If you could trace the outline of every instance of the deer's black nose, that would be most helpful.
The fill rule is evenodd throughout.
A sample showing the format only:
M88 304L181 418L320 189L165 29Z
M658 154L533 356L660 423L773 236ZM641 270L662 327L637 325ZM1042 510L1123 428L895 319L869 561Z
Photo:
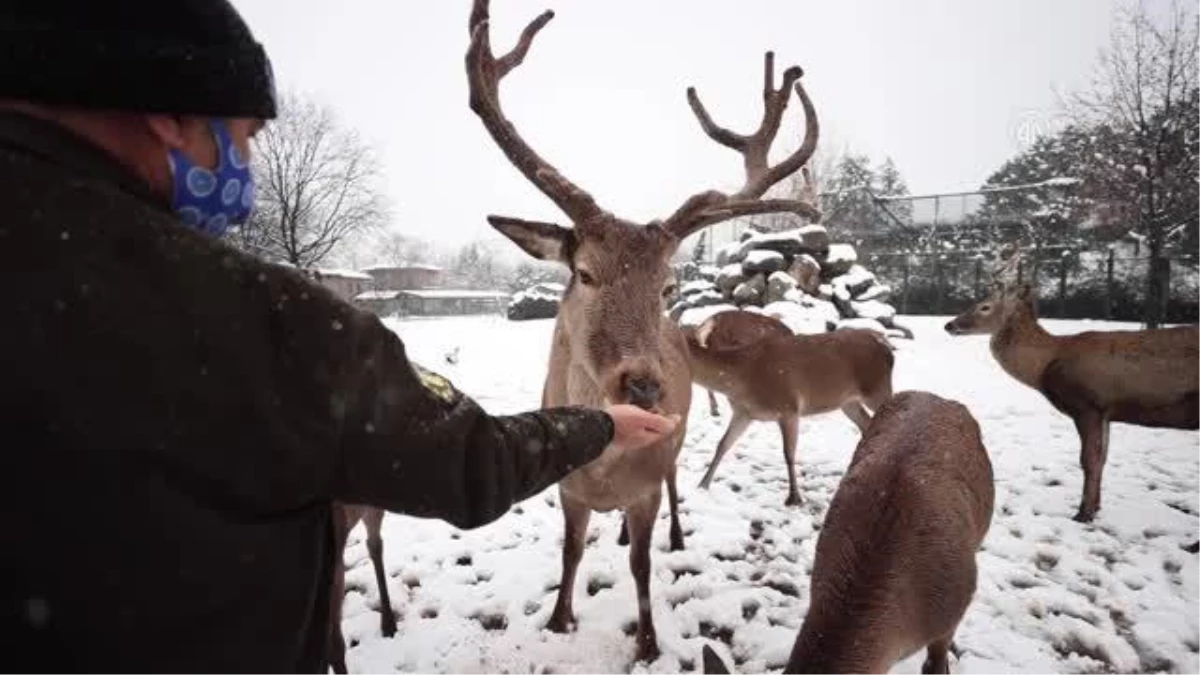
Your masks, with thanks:
M624 390L630 404L649 410L655 407L660 400L661 390L659 382L653 378L642 376L626 376L623 385Z

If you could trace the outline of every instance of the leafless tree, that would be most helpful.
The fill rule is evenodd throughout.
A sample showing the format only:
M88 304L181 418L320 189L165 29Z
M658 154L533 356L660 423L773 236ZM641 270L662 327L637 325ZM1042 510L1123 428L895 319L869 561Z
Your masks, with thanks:
M1146 237L1151 260L1146 299L1146 322L1152 326L1158 325L1165 302L1169 271L1163 252L1171 238L1197 225L1197 180L1198 36L1200 28L1194 8L1175 0L1168 5L1153 5L1158 12L1151 12L1145 1L1119 9L1109 47L1101 54L1094 84L1089 91L1073 96L1074 109L1084 118L1113 126L1126 140L1121 163L1133 169L1131 181L1119 181L1114 189L1124 188L1126 200L1136 205L1137 230Z
M374 153L353 130L342 128L329 106L291 92L281 97L279 117L257 135L253 150L253 168L257 186L256 207L249 224L234 234L233 243L265 258L285 261L301 268L315 266L362 235L375 231L386 220L386 205L381 189L381 169Z

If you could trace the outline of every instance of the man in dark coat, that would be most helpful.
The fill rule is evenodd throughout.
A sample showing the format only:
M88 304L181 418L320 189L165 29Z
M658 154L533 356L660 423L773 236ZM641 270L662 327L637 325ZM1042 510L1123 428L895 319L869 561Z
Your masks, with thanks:
M332 545L331 504L335 501L374 505L413 516L444 519L463 529L486 524L585 463L614 461L673 431L677 422L622 405L603 411L569 408L492 417L442 379L409 363L403 343L374 317L348 305L294 271L260 262L219 242L221 232L247 217L254 193L248 169L251 136L276 113L272 72L261 47L226 0L8 0L0 8L0 398L3 591L0 595L5 670L174 671L309 671L323 669L332 573L341 553Z

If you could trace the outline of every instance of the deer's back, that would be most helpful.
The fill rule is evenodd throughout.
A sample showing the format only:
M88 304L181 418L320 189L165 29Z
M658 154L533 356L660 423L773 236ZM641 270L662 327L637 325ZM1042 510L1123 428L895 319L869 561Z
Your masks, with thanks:
M1148 406L1172 404L1185 394L1194 394L1200 386L1200 336L1195 325L1162 329L1131 331L1095 331L1059 338L1060 348L1047 371L1054 378L1071 381L1061 385L1079 389L1079 395L1087 397L1090 404L1100 407L1121 406L1124 402L1139 401Z
M868 663L893 663L953 628L966 610L976 586L975 554L989 527L994 498L992 469L976 422L964 405L924 392L900 392L878 410L860 443L830 505L817 547L813 573L810 611L800 635L794 657L812 666L812 659L825 658L824 667L852 664L864 669ZM866 653L862 643L877 644L879 653Z

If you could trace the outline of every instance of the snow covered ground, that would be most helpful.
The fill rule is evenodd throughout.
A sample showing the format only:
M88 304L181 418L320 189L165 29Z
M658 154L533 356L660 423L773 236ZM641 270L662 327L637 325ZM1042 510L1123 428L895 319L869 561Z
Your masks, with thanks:
M907 317L917 340L898 342L895 389L925 389L967 404L982 427L997 478L995 515L979 560L979 589L956 638L962 657L951 665L954 672L1198 672L1199 666L1197 557L1182 548L1197 541L1200 473L1196 433L1113 426L1101 511L1093 525L1071 521L1080 496L1077 436L1071 423L1034 392L1006 376L989 356L985 337L950 337L940 329L946 318ZM634 650L635 594L627 562L628 548L617 546L618 514L594 515L576 589L577 633L562 636L544 631L559 583L562 524L553 487L488 526L464 533L440 522L388 515L384 528L385 556L401 629L391 640L379 636L378 596L359 527L351 537L344 621L351 672L630 672ZM697 389L679 476L687 551L668 553L665 510L656 531L652 598L662 656L648 671L675 672L699 669L701 647L707 640L742 673L781 669L809 604L809 577L819 524L858 439L857 429L839 413L802 421L798 460L806 506L784 508L786 481L776 426L754 425L723 463L710 492L695 488L728 418L710 419L702 390ZM518 412L538 406L552 321L512 323L497 317L391 322L417 361L446 375L494 413ZM1053 333L1121 327L1098 322L1046 321ZM919 673L923 653L898 664L893 672ZM456 364L444 359L457 346Z

